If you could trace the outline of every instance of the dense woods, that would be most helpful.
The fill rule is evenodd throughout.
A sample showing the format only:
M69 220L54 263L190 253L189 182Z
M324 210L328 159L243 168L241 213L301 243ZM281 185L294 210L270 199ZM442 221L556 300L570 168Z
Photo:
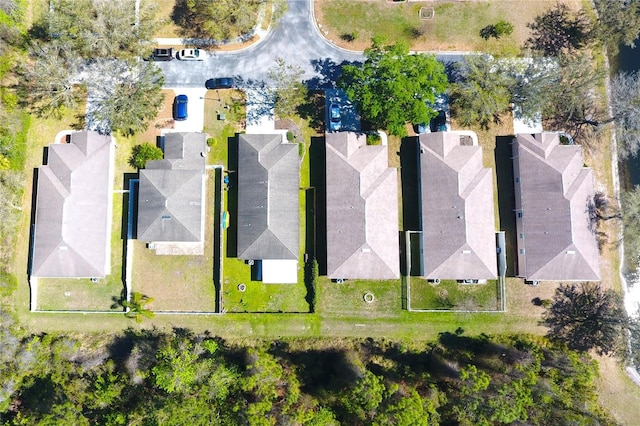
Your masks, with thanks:
M21 332L8 314L3 314L0 342L0 417L5 425L68 424L144 425L148 424L233 425L323 425L340 424L365 425L504 424L518 422L533 424L614 424L597 405L593 382L598 368L588 356L552 344L542 337L522 336L466 336L463 330L441 334L438 341L408 344L385 340L335 340L225 341L207 334L197 335L183 328L167 333L156 330L130 330L114 336L28 335Z

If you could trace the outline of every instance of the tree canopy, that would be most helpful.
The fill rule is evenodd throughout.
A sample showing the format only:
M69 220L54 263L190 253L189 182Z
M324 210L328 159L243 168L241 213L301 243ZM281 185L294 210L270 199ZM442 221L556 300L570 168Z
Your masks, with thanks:
M616 126L616 137L619 157L623 159L630 157L636 157L640 148L640 72L632 73L620 73L611 80L611 105L613 116L609 119L604 121L614 121Z
M633 47L636 40L640 34L640 0L594 0L594 4L597 11L597 23L596 34L598 38L607 48L610 55L616 55L620 45L625 45Z
M220 41L231 40L250 33L256 25L260 6L265 3L261 0L219 0L215 1L205 0L179 0L174 7L173 18L177 25L181 27L182 34L189 37L206 38Z
M576 353L538 337L516 336L466 336L462 333L444 333L435 341L410 344L404 342L342 339L331 344L303 339L269 342L232 343L206 334L197 335L184 328L162 333L156 329L134 331L130 329L116 336L86 335L81 340L62 334L27 335L21 332L8 312L0 311L0 416L5 424L121 424L260 425L293 424L300 425L407 426L449 424L612 424L611 419L599 408L593 380L596 374L596 365L585 353Z
M52 0L48 9L30 31L32 39L48 42L56 40L68 43L74 53L85 59L106 58L123 58L146 55L159 22L155 15L155 8L152 2L141 0L138 15L138 21L136 23L136 0L112 0L108 1L76 0Z
M366 59L363 65L344 65L337 87L342 88L356 105L363 118L372 124L375 128L386 129L391 135L406 136L406 123L418 123L427 122L437 114L428 104L433 104L436 96L446 90L447 82L444 65L436 60L435 56L423 54L410 54L406 44L383 45L382 39L373 39L373 45L364 52Z
M515 84L515 79L496 60L489 56L479 55L468 55L455 65L456 75L456 80L451 89L451 102L454 114L465 127L476 123L486 128L492 123L498 123L501 115L509 110L512 98L511 89Z
M163 103L164 95L161 91L164 82L164 78L161 71L154 63L129 60L116 62L104 62L93 66L92 73L101 75L102 79L89 78L87 82L89 107L87 109L87 127L103 133L120 132L127 135L131 135L145 130L150 120L156 117L159 108Z
M637 185L632 188L622 193L621 205L622 207L621 211L623 223L623 234L626 257L632 261L640 259L640 185Z
M275 59L275 63L269 70L268 77L275 92L275 103L274 108L276 115L283 118L295 115L298 107L304 103L308 97L308 90L301 80L304 72L300 66L286 63L283 58L279 57Z
M629 322L620 294L610 289L603 289L600 283L590 282L583 283L562 284L557 288L551 305L545 313L542 323L549 328L547 335L550 339L564 343L573 350L584 351L594 350L601 355L622 355L626 349L626 330L628 330Z

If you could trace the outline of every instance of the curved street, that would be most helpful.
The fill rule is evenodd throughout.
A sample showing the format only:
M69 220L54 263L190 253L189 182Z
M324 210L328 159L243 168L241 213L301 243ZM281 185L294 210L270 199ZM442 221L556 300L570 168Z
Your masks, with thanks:
M207 60L200 62L185 62L177 60L157 63L164 73L166 87L203 87L206 80L213 77L234 76L240 87L258 85L266 79L269 68L273 66L275 58L282 57L287 64L298 65L304 70L304 77L310 88L328 87L332 85L341 64L362 61L364 57L361 53L347 51L332 45L323 38L317 29L313 15L313 0L287 0L288 10L275 27L272 27L265 37L246 49L226 52L210 51Z

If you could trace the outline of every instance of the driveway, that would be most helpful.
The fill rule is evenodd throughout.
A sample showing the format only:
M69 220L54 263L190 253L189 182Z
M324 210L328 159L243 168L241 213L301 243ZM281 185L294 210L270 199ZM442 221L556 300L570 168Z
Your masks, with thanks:
M179 121L174 121L174 129L170 130L173 132L202 132L204 127L204 98L207 90L204 85L200 88L170 87L166 87L166 89L173 90L177 95L184 94L188 96L188 104L187 108L188 116L187 120Z

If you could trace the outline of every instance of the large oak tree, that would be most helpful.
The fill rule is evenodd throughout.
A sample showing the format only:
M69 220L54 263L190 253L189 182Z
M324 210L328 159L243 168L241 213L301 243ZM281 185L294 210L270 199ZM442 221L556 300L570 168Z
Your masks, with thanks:
M437 114L428 104L433 104L437 95L444 92L447 86L447 80L444 65L436 60L435 55L417 54L410 54L407 45L399 42L393 45L383 45L382 39L374 38L372 46L364 51L366 59L363 65L344 65L338 84L355 103L363 118L371 123L374 127L388 130L391 135L406 136L406 124L426 122Z
M569 348L580 351L594 350L601 355L622 354L626 347L626 330L628 330L629 322L620 294L610 289L603 289L600 283L586 282L584 283L561 284L556 290L552 304L545 313L542 323L549 328L547 335L549 339L566 343Z

